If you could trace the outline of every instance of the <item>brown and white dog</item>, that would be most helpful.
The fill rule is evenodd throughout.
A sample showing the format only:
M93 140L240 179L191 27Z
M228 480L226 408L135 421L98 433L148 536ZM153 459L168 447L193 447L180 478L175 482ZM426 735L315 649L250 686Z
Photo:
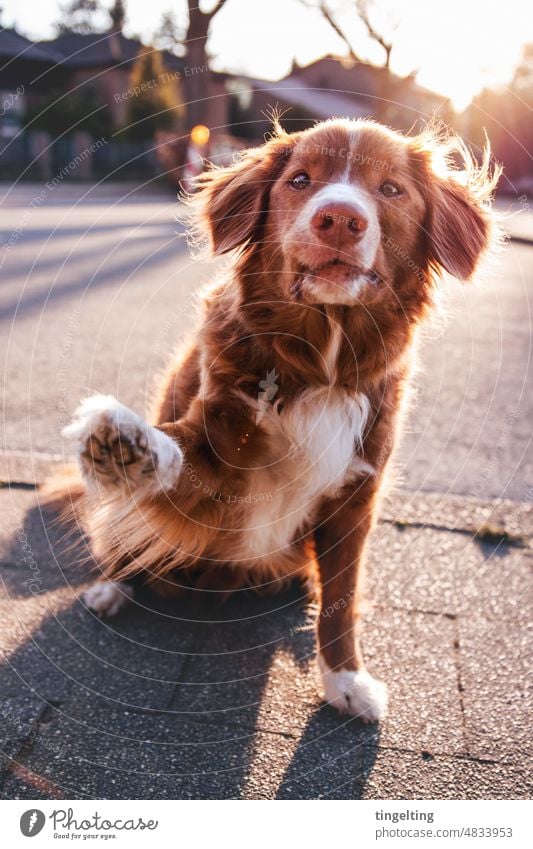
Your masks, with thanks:
M271 589L318 572L322 610L318 624L319 660L326 700L340 710L373 722L385 716L387 688L365 670L356 632L363 556L387 462L393 448L417 328L430 309L439 273L444 269L462 279L470 278L495 236L489 199L500 172L490 173L487 153L479 168L458 139L442 140L429 132L411 139L369 121L332 120L290 136L279 129L262 147L248 150L230 167L211 169L198 178L197 192L189 200L195 236L205 238L213 255L232 254L228 271L204 299L204 313L188 350L172 363L161 388L152 426L112 397L98 396L82 401L64 434L75 439L85 490L78 506L103 577L86 595L86 604L99 613L115 614L134 594L128 579L141 575L160 592L173 592L186 584L223 592L246 586Z

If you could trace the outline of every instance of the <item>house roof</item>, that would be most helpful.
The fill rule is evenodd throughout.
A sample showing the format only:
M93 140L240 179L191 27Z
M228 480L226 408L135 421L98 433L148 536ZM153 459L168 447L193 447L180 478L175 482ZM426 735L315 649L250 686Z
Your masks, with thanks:
M273 82L255 79L247 79L246 83L251 87L264 92L271 93L287 103L301 107L320 118L338 117L357 118L368 117L372 108L364 96L356 97L350 92L327 90L308 85L305 81L297 76L293 75L279 81Z
M120 31L113 29L103 32L84 34L70 32L62 33L52 41L38 43L50 47L62 56L62 64L74 68L85 68L118 65L127 65L134 62L140 50L144 48L150 51L150 47L143 45L140 40L133 38L128 38ZM163 51L163 58L166 68L181 70L184 64L183 60L168 51Z
M63 64L73 67L89 67L116 64L135 60L142 43L136 39L128 39L120 32L110 30L106 32L83 34L72 32L62 33L52 41L40 43L51 47L63 56Z
M362 62L349 63L336 57L326 56L306 66L293 65L290 75L278 81L269 81L244 77L232 78L231 90L237 93L241 84L243 91L254 90L268 96L270 105L275 106L277 100L281 106L299 107L315 119L326 119L331 117L366 118L375 114L376 102L384 99L389 107L388 121L399 127L406 129L418 118L424 118L446 107L448 99L418 85L413 74L403 78L391 73L385 68Z
M61 34L55 39L47 41L33 42L13 29L0 28L0 58L4 60L9 59L17 59L21 61L39 61L52 65L57 64L71 68L90 68L133 63L141 49L146 46L137 39L125 37L120 31L110 30L105 32L85 34L69 32ZM163 60L166 67L172 70L183 70L184 61L169 51L163 51Z
M17 59L29 61L46 62L52 64L61 60L60 54L54 50L52 46L48 44L35 43L20 34L15 29L0 28L0 57L3 59Z
M327 55L305 66L294 64L289 78L294 77L300 78L310 85L314 85L320 88L345 91L347 95L359 96L363 95L374 96L379 96L384 78L388 80L404 91L408 89L414 98L427 100L444 101L442 96L416 83L416 73L407 76L401 77L382 66L378 66L367 62L352 62L342 57Z

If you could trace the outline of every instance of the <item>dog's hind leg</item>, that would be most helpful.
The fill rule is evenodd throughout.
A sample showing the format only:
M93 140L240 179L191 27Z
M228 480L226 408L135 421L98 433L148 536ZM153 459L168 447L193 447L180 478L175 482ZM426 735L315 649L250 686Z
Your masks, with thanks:
M129 583L122 581L99 581L83 593L82 599L87 607L99 616L114 616L124 607L132 601L134 596L134 592L133 587Z

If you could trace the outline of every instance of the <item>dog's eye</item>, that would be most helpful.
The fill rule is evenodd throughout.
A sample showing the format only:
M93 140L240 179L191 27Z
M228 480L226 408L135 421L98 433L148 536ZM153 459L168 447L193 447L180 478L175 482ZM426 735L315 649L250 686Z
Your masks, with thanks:
M302 171L293 176L289 182L289 185L293 188L297 190L303 189L307 187L310 183L310 178L307 173Z
M402 190L394 183L390 181L386 181L381 185L380 190L381 194L388 198L396 197L402 194Z

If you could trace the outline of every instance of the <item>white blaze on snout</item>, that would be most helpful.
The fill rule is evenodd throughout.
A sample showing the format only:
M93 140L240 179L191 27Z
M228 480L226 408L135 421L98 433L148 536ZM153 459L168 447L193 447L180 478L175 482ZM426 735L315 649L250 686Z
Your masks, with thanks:
M317 240L312 228L312 220L316 213L325 208L330 204L343 203L353 205L365 218L368 223L367 229L361 237L355 242L353 251L341 253L340 259L344 258L347 262L352 261L366 270L370 269L374 263L380 239L379 222L376 203L367 191L361 187L347 182L338 182L325 186L310 198L299 214L294 234L298 240L307 245Z

